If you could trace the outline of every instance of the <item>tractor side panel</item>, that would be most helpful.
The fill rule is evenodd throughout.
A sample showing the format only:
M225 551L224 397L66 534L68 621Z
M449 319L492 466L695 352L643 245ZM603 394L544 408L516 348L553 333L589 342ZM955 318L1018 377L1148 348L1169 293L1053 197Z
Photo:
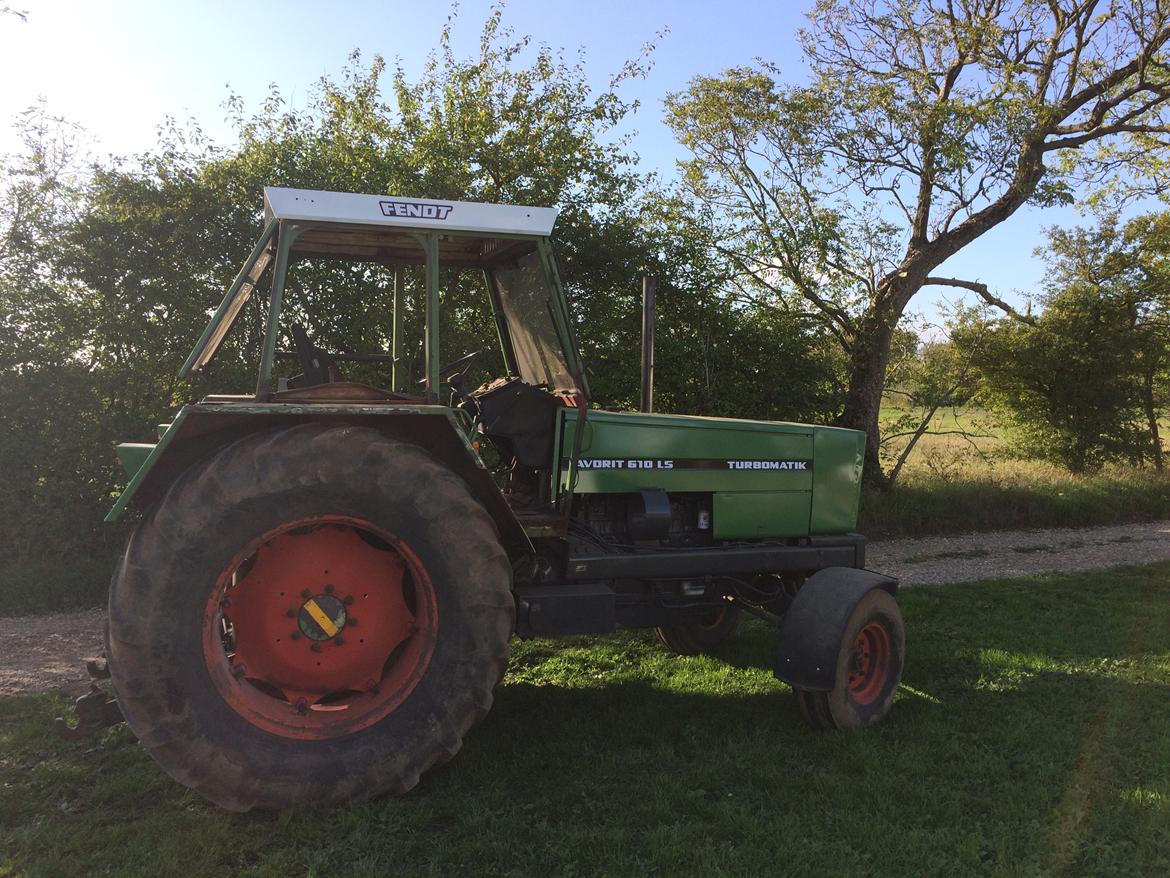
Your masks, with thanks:
M839 533L855 529L859 511L860 492L866 437L864 432L828 427L816 427L814 435L814 458L816 462L813 475L813 493L810 528L813 533Z
M712 511L715 537L721 539L745 539L776 536L805 535L809 527L809 514L808 491L718 491L713 494Z
M669 493L686 492L713 494L713 529L715 538L802 536L809 533L815 467L813 426L685 416L589 411L575 468L569 465L579 413L568 409L562 413L560 488L565 491L571 478L576 493L626 493L655 488Z
M716 540L806 536L811 533L846 533L856 526L865 434L850 430L800 424L686 416L594 411L588 412L575 467L570 465L579 413L569 408L561 413L557 489L586 494L629 493L645 489L713 494L713 533Z

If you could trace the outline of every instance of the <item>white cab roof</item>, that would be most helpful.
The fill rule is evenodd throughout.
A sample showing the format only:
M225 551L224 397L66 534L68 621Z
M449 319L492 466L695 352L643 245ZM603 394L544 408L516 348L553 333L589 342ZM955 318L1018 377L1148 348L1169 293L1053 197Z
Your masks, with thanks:
M265 214L267 219L443 230L489 234L518 234L542 236L550 235L557 216L557 209L535 207L321 191L273 187L264 187Z

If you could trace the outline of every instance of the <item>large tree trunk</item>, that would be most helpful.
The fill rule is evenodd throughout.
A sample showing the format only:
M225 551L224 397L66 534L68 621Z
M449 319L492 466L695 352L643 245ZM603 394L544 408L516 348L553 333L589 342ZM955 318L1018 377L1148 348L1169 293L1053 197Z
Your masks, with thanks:
M958 227L930 241L926 240L924 230L920 239L911 239L905 257L896 269L883 277L877 287L872 306L859 323L852 337L849 385L839 425L866 431L865 479L868 483L884 487L889 483L881 469L879 415L894 330L911 300L927 281L932 271L965 246L1011 216L1035 189L1045 170L1039 153L1030 146L1021 157L1016 180L1011 189L992 204L970 217ZM990 296L982 285L950 279L934 281L976 290L988 301L1011 312L1010 306Z
M879 416L894 328L900 315L892 314L887 309L877 308L863 319L850 354L848 390L843 411L839 421L840 426L864 431L867 435L864 472L865 482L883 486L886 481L879 458L880 442Z
M1152 453L1155 465L1158 470L1163 469L1163 452L1158 420L1158 414L1155 403L1153 384L1153 369L1147 368L1144 375L1143 388L1143 404L1147 421Z

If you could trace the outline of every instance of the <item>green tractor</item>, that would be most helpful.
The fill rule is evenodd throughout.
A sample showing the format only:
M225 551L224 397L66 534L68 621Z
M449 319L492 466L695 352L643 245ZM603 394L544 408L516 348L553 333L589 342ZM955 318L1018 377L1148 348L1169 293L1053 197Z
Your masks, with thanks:
M864 569L864 538L855 533L865 434L824 426L598 410L589 406L589 392L552 246L553 209L267 188L264 230L180 373L185 377L208 367L232 328L250 324L262 341L255 392L207 397L181 409L153 443L118 446L131 480L107 520L135 509L138 517L110 587L107 664L120 711L150 754L170 776L227 809L274 808L408 792L427 770L454 757L469 730L486 714L508 663L510 638L612 633L617 626L654 628L665 647L684 655L715 649L734 634L744 612L765 619L778 630L774 675L791 685L802 716L815 728L859 727L878 721L891 707L904 665L904 631L892 579ZM394 282L379 287L391 336L390 352L327 352L293 318L307 307L286 300L292 268L339 261L364 277L387 272ZM452 286L472 281L500 350L441 364L440 329ZM406 349L422 350L421 382L408 381ZM473 367L486 356L499 364L472 383ZM405 320L408 275L413 280L415 320ZM258 288L268 298L264 307L244 308Z

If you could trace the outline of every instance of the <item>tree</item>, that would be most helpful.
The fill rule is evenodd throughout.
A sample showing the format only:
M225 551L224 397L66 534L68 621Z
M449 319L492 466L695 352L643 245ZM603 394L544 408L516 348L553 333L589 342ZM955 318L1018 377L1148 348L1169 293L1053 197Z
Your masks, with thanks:
M1049 230L1047 247L1041 251L1050 267L1040 303L1044 309L1032 326L1006 320L989 332L981 350L973 350L974 361L983 375L990 397L1009 412L1016 424L1024 450L1081 472L1112 460L1164 466L1159 420L1167 401L1167 370L1170 366L1170 293L1165 284L1165 267L1170 256L1167 214L1143 216L1122 226L1110 218L1093 229ZM956 343L972 347L960 336Z
M613 90L640 69L636 63L622 68L610 89L591 90L584 70L546 47L525 55L526 43L501 26L498 10L485 23L477 56L466 60L451 53L448 28L431 63L416 83L399 70L387 88L382 60L365 63L355 54L339 81L323 79L306 109L289 109L276 90L254 115L233 101L240 142L228 149L208 142L196 127L166 126L158 146L144 155L78 170L68 143L44 114L28 116L29 142L24 154L5 161L0 199L0 452L11 468L0 492L11 508L22 510L0 533L0 560L99 547L110 535L99 521L123 478L111 448L116 441L148 439L170 411L213 387L245 386L255 375L258 309L241 322L206 377L191 385L174 376L261 229L261 189L265 185L413 194L423 197L512 200L561 208L566 264L573 291L597 290L598 310L604 309L606 286L594 281L618 270L644 179L611 131L633 108ZM311 264L289 292L289 310L332 350L385 350L390 320L372 320L370 302L389 298L375 274ZM454 318L444 354L460 355L473 338L495 335L491 321L462 320L459 288L448 287L447 314ZM314 284L317 296L297 295Z
M982 337L987 325L978 312L962 309L950 321L952 331L962 331L965 344L961 346L949 340L922 342L914 332L900 328L895 331L892 359L888 373L887 394L897 398L902 413L888 425L880 440L880 449L884 459L892 463L888 473L888 483L893 485L919 442L925 435L944 435L959 436L978 452L977 438L986 438L960 425L958 410L970 402L979 389L979 377L974 361L982 351ZM938 429L934 424L939 411L949 409L955 417L954 428Z
M771 420L822 420L832 416L840 402L839 364L830 334L807 316L759 306L740 297L729 283L735 271L713 245L710 219L687 209L688 205L676 197L659 193L646 196L637 222L644 271L657 279L656 408L661 411ZM640 300L630 301L624 326L629 341L609 349L620 352L628 361L615 375L626 380L628 403L637 404ZM595 334L595 328L586 321L580 330L586 339Z
M717 208L725 225L721 249L781 307L807 302L833 332L849 359L848 389L840 423L868 431L867 472L879 476L878 417L894 330L912 298L926 285L943 284L971 291L1011 314L1013 310L978 281L933 275L944 261L1025 206L1070 203L1081 186L1121 198L1162 190L1168 136L1170 2L1156 0L819 0L800 42L812 76L807 84L781 84L777 68L767 62L693 80L689 89L668 99L669 122L693 156L685 165L687 187L697 200Z

